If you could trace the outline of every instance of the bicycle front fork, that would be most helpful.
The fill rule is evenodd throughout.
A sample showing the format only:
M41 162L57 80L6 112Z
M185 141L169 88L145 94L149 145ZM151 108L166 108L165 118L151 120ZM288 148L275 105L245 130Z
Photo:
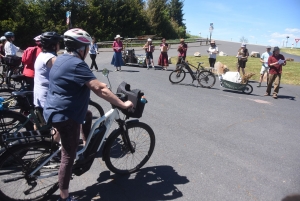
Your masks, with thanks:
M129 137L127 126L125 121L120 119L118 120L117 121L119 125L119 127L121 130L122 139L124 143L124 145L126 145L131 153L134 153L135 151L134 147L133 147Z

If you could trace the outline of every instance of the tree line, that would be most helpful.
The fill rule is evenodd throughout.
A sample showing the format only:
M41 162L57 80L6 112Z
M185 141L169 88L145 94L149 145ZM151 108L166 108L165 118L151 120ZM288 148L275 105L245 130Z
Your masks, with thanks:
M55 31L62 34L70 27L66 23L66 11L71 11L71 19L72 27L79 27L85 30L98 40L113 40L117 33L124 37L135 37L141 35L155 35L169 39L185 37L185 32L186 28L184 23L183 0L8 0L0 0L0 35L2 35L7 31L11 31L15 33L16 38L15 43L19 46L23 48L34 44L33 38L42 33L48 31Z

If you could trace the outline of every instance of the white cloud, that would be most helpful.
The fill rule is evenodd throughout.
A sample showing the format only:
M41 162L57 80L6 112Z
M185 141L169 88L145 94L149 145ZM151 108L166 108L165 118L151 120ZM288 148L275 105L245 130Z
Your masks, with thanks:
M274 46L278 46L282 45L282 41L277 39L272 39L268 40L269 45Z
M286 28L285 31L289 33L300 33L300 29L294 28Z
M248 36L253 39L256 37L254 36L250 35L252 36Z
M271 34L271 38L285 38L289 35L287 34L281 34L277 32L275 32Z

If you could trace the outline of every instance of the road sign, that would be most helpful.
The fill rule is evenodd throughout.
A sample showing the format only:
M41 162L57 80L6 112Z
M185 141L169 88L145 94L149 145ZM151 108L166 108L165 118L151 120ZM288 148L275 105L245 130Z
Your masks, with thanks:
M297 44L300 40L300 39L295 39L295 41Z

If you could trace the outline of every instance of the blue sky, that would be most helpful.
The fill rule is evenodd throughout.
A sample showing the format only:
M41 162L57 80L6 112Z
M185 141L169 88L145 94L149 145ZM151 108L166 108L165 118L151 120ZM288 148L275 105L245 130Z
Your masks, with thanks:
M225 40L239 42L241 37L243 36L248 39L248 43L266 45L275 45L282 46L284 40L286 43L286 37L289 36L288 42L287 46L295 45L295 38L300 38L300 0L244 0L240 1L236 0L213 0L209 1L195 0L184 0L184 17L187 28L187 31L194 35L199 35L200 32L202 37L209 37L209 27L210 23L214 23L214 29L212 34L212 38L218 40ZM296 46L300 48L300 40Z

